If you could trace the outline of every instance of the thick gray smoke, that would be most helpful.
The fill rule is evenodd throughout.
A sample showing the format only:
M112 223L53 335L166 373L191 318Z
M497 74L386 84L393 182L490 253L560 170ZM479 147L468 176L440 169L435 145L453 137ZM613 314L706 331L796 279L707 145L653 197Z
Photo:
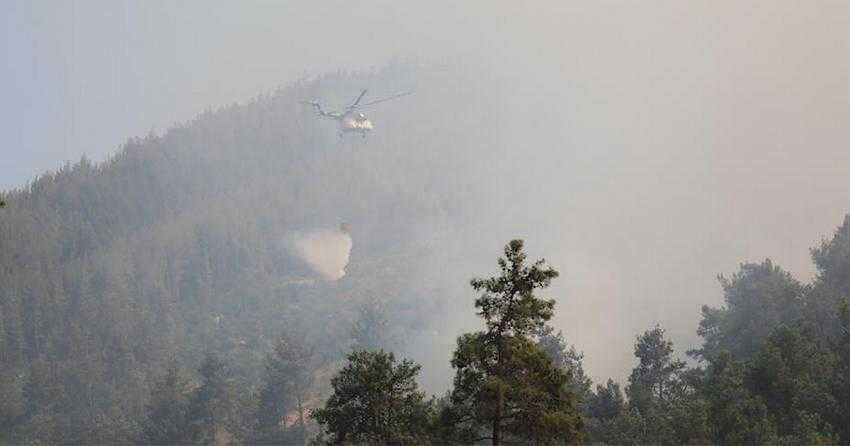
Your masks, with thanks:
M326 281L335 281L345 276L353 243L350 234L343 229L316 229L305 231L294 232L290 237L289 244L293 253L302 260L317 274Z
M407 343L409 354L425 364L423 379L449 383L448 360L456 335L479 327L468 278L492 274L500 247L513 237L525 238L531 258L544 257L562 273L546 295L558 301L552 324L586 353L585 368L599 382L611 376L624 380L633 364L634 335L659 323L666 328L679 353L693 347L702 304L721 305L722 292L714 277L733 273L741 262L770 258L804 281L816 274L807 249L829 234L848 211L850 170L850 2L361 2L356 9L341 0L311 2L50 2L8 0L0 17L8 44L0 47L9 81L0 120L0 188L21 186L31 176L84 153L101 160L127 136L191 119L201 109L244 100L304 76L384 66L395 55L436 68L430 79L350 78L350 83L328 82L303 97L291 98L292 108L275 116L275 125L298 124L308 131L288 133L280 147L325 149L299 159L311 175L335 168L338 174L303 192L317 204L309 213L316 219L292 223L309 226L344 215L358 227L358 249L348 271L386 298L420 293L423 305L442 296L455 305L450 310L436 306L420 341ZM358 91L369 88L369 98L414 88L415 95L367 110L376 130L366 139L337 140L333 122L319 120L295 99L320 99L333 106L351 104ZM286 236L287 250L327 281L344 275L351 239L332 228ZM410 269L413 279L390 292L396 273L381 276L384 266ZM424 256L422 247L401 249L432 235L437 259ZM254 116L240 123L237 131L255 132ZM403 201L415 187L423 199ZM483 192L459 194L477 185Z

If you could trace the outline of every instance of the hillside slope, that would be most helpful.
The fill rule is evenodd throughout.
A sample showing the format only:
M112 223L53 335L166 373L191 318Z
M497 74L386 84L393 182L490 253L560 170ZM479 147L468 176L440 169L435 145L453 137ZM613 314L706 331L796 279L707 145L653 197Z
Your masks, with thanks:
M396 64L382 70L365 73L337 73L297 83L245 103L207 112L162 134L132 139L108 161L98 165L85 160L36 179L23 189L9 193L0 223L0 354L5 393L17 394L36 378L50 383L55 394L17 396L30 403L43 399L27 416L51 417L58 435L84 442L111 442L133 430L144 409L152 382L170 362L193 370L207 350L230 357L247 387L255 386L269 342L285 330L306 334L329 360L339 355L350 342L350 328L362 303L377 299L389 306L394 327L423 331L449 297L445 283L463 284L470 275L452 268L452 249L445 236L458 232L474 213L490 167L482 159L497 143L491 124L498 119L490 85L461 72ZM348 275L336 283L316 280L284 246L287 235L302 229L336 227L341 221L351 224L354 247ZM414 87L417 94L375 108L370 114L378 129L367 138L337 138L334 122L319 120L298 101L317 97L332 104L346 104L363 87L380 95Z

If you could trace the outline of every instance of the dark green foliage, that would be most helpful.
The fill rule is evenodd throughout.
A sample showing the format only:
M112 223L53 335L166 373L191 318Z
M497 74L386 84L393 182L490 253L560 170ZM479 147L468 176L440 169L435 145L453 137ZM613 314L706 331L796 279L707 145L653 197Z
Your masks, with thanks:
M721 444L763 444L775 441L777 433L775 424L769 419L767 408L760 399L752 395L744 386L744 368L733 360L730 354L724 352L717 356L706 371L705 383L703 387L703 394L709 405L708 419L713 439Z
M527 336L542 328L544 323L551 318L554 306L554 300L537 298L534 294L534 290L547 288L553 279L558 277L558 272L546 266L544 260L539 260L530 266L525 265L526 256L523 250L523 240L512 240L504 249L504 257L500 257L497 262L501 272L499 276L486 279L472 279L471 285L475 291L483 293L475 302L475 307L479 310L478 315L484 319L487 332L498 336L509 334L522 337Z
M626 391L630 399L625 400L618 384L609 379L606 386L598 386L590 398L585 413L587 428L591 443L620 444L702 444L712 442L709 426L709 406L700 391L705 376L701 369L687 369L684 362L673 358L673 343L665 339L663 329L657 326L637 337L634 350L638 363L631 373Z
M725 444L835 444L838 439L830 422L838 412L834 392L837 388L830 385L834 373L833 357L830 352L819 349L809 336L799 329L782 326L774 330L755 358L748 361L735 361L729 353L723 352L711 361L706 371L701 393L708 405L708 423L714 441Z
M766 259L762 264L748 263L741 265L740 271L729 278L722 276L719 279L724 292L725 307L717 309L706 306L702 307L702 318L698 332L705 339L702 348L692 352L696 357L708 359L724 350L728 351L737 359L746 359L755 355L764 340L774 328L781 324L791 323L800 316L803 305L803 286L788 273Z
M471 280L472 288L483 293L474 303L485 323L486 330L461 336L451 364L456 370L448 418L456 425L458 438L468 443L488 438L494 445L510 441L528 441L539 443L573 442L579 440L582 423L576 404L569 373L556 365L542 348L531 338L552 315L554 301L537 298L533 291L547 287L558 274L541 260L527 266L522 240L513 240L504 248L505 257L497 260L502 274L492 278Z
M840 313L841 335L834 349L836 357L834 380L831 386L834 392L834 398L837 404L833 417L829 418L839 437L843 441L850 439L850 300L846 300L842 303Z
M850 219L846 218L832 239L823 241L812 253L819 274L811 286L802 286L787 273L768 261L761 264L747 264L730 280L722 280L727 306L722 309L704 308L699 332L705 342L695 355L708 363L702 383L697 382L698 392L696 397L705 401L709 408L709 426L714 442L744 444L782 443L803 444L846 442L850 438L848 404L846 356L847 328L841 310L842 295L847 289L848 281Z
M148 406L146 419L142 424L142 434L139 442L147 444L177 444L186 443L191 440L187 427L189 426L188 415L190 392L188 383L181 375L177 366L170 366L161 380L156 383L151 393L151 397Z
M626 392L629 397L629 412L619 424L629 425L632 439L638 443L661 444L676 444L702 439L705 435L701 411L704 409L691 398L693 393L685 379L685 362L673 358L673 343L665 339L663 329L657 326L637 337L634 352L639 362L630 375Z
M850 215L849 213L830 239L824 239L818 247L812 250L812 257L818 271L818 275L808 296L806 311L807 331L817 333L821 345L828 345L834 354L835 366L834 375L829 386L833 398L838 405L832 413L825 416L837 433L840 441L845 443L850 442Z
M347 364L331 381L333 393L323 407L314 411L313 416L329 435L327 442L333 444L378 444L382 445L423 444L428 442L430 425L433 415L432 407L418 387L415 379L421 367L408 360L397 362L393 354L382 351L359 350L349 354Z
M776 424L780 436L792 438L796 442L829 442L833 435L832 427L827 421L837 412L837 402L832 392L830 378L834 375L835 359L832 353L819 347L811 334L796 328L782 327L775 329L756 357L749 364L749 369L745 377L745 387L761 399Z
M812 249L812 257L818 272L817 276L810 290L807 294L805 316L819 337L834 341L840 338L846 333L839 315L843 304L850 296L850 213L844 217L843 224L837 228L832 238L823 240L817 248Z
M458 346L451 364L457 369L452 396L452 413L458 425L459 435L463 441L472 442L479 438L494 438L484 432L492 433L495 420L499 420L500 433L505 442L523 439L544 443L577 440L581 422L568 373L554 366L548 356L532 342L520 337L506 337L502 339L502 357L498 367L506 371L502 376L497 376L494 361L498 353L481 333L464 335L458 341Z
M637 337L634 352L639 361L638 365L633 370L629 378L629 385L626 390L629 396L630 404L643 412L649 412L656 408L664 408L668 407L681 397L684 390L684 385L681 380L681 375L685 368L684 361L674 359L672 342L664 338L664 331L661 327L657 326Z
M191 397L188 407L186 426L193 443L202 444L211 444L221 442L233 435L239 422L235 411L237 406L237 397L232 374L225 362L213 354L207 354L199 370L200 384Z
M553 328L546 324L537 334L537 344L547 355L551 359L555 366L569 373L572 385L572 389L578 400L578 405L583 414L586 412L586 405L592 394L592 381L585 373L583 366L583 362L584 354L578 351L571 345L568 347L562 332L555 333Z
M273 352L267 355L259 404L255 413L256 425L253 441L262 444L298 443L305 444L307 433L305 423L305 403L310 395L315 373L314 352L306 346L304 340L292 335L282 335L274 347ZM297 414L297 426L287 429L286 416L293 413Z
M840 296L850 296L850 214L846 215L842 224L835 232L832 239L822 241L819 247L812 249L812 258L818 270L818 285L828 287L836 294Z
M621 423L627 411L626 401L619 385L609 378L605 386L597 385L595 391L591 393L585 407L584 414L586 428L590 442L609 444L624 444L626 440L617 435L624 429L616 423Z
M625 399L619 385L609 378L605 386L597 385L595 393L592 393L587 404L589 417L605 420L612 420L622 413L625 408Z

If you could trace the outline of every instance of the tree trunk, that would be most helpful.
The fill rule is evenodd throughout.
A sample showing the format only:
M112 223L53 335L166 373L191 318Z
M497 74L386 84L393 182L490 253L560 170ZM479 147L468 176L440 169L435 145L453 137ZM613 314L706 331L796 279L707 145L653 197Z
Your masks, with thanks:
M299 420L301 431L301 445L306 445L307 441L306 440L306 430L303 413L304 414L301 396L297 397L297 402L299 414Z
M496 364L497 390L496 413L493 421L492 446L499 446L501 443L501 420L503 416L504 395L503 388L503 338L502 334L503 330L500 326L497 336L497 360Z
M497 391L497 400L496 413L493 421L492 444L494 446L499 446L501 442L501 421L502 417L503 395L503 391L500 382Z

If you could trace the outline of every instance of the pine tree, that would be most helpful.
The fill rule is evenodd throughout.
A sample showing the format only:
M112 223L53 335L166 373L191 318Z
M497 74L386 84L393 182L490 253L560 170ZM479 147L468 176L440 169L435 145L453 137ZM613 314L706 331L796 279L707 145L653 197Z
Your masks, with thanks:
M724 351L712 359L707 369L702 391L708 403L708 421L713 442L720 444L768 444L775 443L777 439L777 428L771 420L763 401L749 392L744 385L744 368L741 363L734 361L729 353Z
M684 361L674 359L672 342L664 338L665 331L657 325L654 329L648 330L636 338L634 353L639 362L630 375L626 392L629 397L629 405L631 409L636 410L648 425L641 439L644 443L667 444L675 443L675 430L672 422L674 406L680 402L684 394L685 388L680 376L686 370Z
M255 440L260 443L271 443L294 442L291 433L286 432L285 424L286 415L297 410L298 429L295 433L299 444L306 444L305 403L310 394L314 374L313 351L305 346L304 340L294 336L288 336L284 334L279 339L271 353L266 356L265 371L262 377L263 385L260 395L260 401L255 415L256 425Z
M457 425L462 441L475 442L487 439L495 446L512 439L523 439L539 443L573 442L579 439L582 426L569 376L565 371L556 366L531 337L552 317L554 301L535 297L534 290L546 288L559 274L540 260L527 267L522 240L513 240L504 249L505 258L499 258L500 276L470 281L473 289L482 293L474 303L485 323L485 330L460 336L452 361L456 374L451 399L451 417Z
M840 340L835 345L836 366L832 386L833 397L838 405L832 420L833 426L837 428L837 432L840 441L846 443L850 442L850 300L846 300L841 304L840 318L842 333Z
M621 432L617 423L622 421L623 416L627 410L624 396L619 385L609 378L605 386L597 385L595 391L591 393L589 398L585 405L585 410L583 414L589 442L593 444L597 443L608 444L620 444L624 442L622 437L618 436Z
M577 351L573 345L568 346L561 330L556 333L551 326L545 325L537 334L537 344L544 351L557 367L561 368L569 373L572 384L573 391L578 399L578 404L580 409L584 414L587 401L591 398L592 393L592 381L586 374L583 367L584 353Z
M419 391L416 379L421 367L406 359L398 363L391 352L360 350L347 355L348 364L331 380L333 392L324 407L314 411L313 416L330 436L329 443L395 445L428 443L429 429L433 413L431 404L425 400L424 392Z
M191 439L187 436L189 393L188 384L181 375L179 369L172 365L167 370L162 379L156 383L151 392L151 397L147 407L147 416L142 425L142 434L141 441L146 444L176 444L185 443Z
M774 328L782 324L792 323L802 315L804 287L787 272L767 259L761 263L746 263L741 265L738 272L729 277L720 276L719 280L723 289L725 305L720 308L702 306L702 319L699 325L698 333L704 340L702 347L688 353L700 359L708 359L724 350L728 351L736 359L745 359L750 358L757 353L761 345Z
M633 370L629 378L629 384L627 391L631 404L644 411L649 409L653 406L666 406L672 403L681 394L682 386L680 375L685 369L685 363L681 360L674 359L672 355L673 351L672 342L664 338L665 330L657 326L637 337L634 352L640 363Z
M227 364L212 353L207 353L199 370L201 380L200 385L193 394L188 408L188 427L194 443L209 444L217 443L231 435L229 430L237 421L234 411L236 398L233 381Z
M831 381L836 363L836 356L816 343L812 332L804 327L793 327L783 326L775 329L762 347L757 356L750 361L745 375L744 384L753 395L760 397L777 426L780 435L793 443L822 444L835 442L833 426L827 421L834 416L840 407L832 394Z

